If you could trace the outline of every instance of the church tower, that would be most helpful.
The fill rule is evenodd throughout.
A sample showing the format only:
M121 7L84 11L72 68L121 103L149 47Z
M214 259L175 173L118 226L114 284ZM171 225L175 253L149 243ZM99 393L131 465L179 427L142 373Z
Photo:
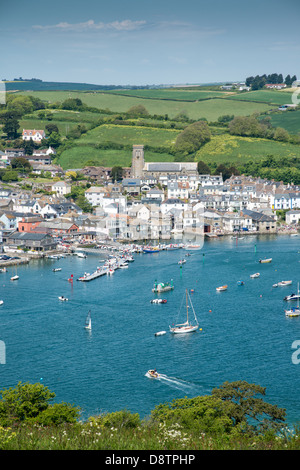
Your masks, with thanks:
M144 146L142 145L133 145L132 163L131 170L131 177L134 178L142 178L143 174L144 163Z

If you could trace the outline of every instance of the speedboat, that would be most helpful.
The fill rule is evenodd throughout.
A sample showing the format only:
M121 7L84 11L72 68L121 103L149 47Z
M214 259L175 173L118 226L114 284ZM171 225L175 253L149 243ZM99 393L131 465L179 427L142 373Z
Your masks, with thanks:
M153 299L149 302L157 304L163 303L167 303L167 300L165 299Z
M147 377L152 378L157 378L161 375L157 373L156 369L151 369L153 370L148 370L146 374Z
M289 295L283 298L285 299L282 300L289 301L296 300L300 299L300 295L299 294L295 294L293 293Z
M250 275L250 278L256 278L260 276L260 273L257 273Z
M292 284L292 280L288 280L290 281L282 281L278 283L278 287L279 286L283 287L282 286L290 285Z
M228 286L226 285L222 285L224 286L217 287L216 289L218 292L227 290Z

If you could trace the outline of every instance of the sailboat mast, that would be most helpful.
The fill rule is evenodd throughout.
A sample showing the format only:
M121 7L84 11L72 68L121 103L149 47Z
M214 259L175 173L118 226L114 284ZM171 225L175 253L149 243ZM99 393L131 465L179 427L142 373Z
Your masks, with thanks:
M187 315L187 324L188 322L188 292L186 288L186 301Z

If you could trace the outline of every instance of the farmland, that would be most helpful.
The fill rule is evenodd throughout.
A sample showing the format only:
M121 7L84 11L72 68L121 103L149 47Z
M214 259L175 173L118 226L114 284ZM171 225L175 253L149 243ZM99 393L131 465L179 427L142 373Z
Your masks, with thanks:
M228 162L236 164L246 162L247 160L258 161L267 156L272 155L276 158L287 158L296 157L300 158L300 146L266 139L234 136L230 135L223 135L219 136L215 136L201 149L196 153L196 160L202 160L208 163L213 162L223 163Z
M56 161L64 168L82 168L88 162L110 167L116 165L129 166L131 161L131 145L142 144L148 147L145 152L145 161L173 161L175 157L172 148L177 136L188 123L178 117L184 115L193 120L206 119L210 125L211 140L195 154L181 157L190 160L202 160L212 163L230 162L237 164L251 160L257 161L266 156L272 155L277 158L300 157L300 146L268 139L232 136L228 134L228 129L218 123L218 118L225 115L229 116L270 115L272 126L285 128L291 134L297 134L300 130L300 110L281 112L276 111L279 105L288 103L291 99L291 93L287 91L263 90L248 92L224 92L216 87L199 89L189 88L151 89L97 91L34 91L20 93L35 96L45 102L47 113L51 113L50 122L57 125L63 142L68 138L68 145L60 149ZM41 111L35 111L20 120L20 128L45 128L50 119L39 117ZM71 98L78 98L86 105L95 109L76 111L60 109L59 103ZM142 104L150 116L142 116L134 119L124 115L131 107ZM80 124L86 131L72 140L67 135Z
M270 115L271 119L271 122L272 126L277 127L281 127L285 129L291 134L296 134L300 132L300 110L295 110L297 111L283 111L276 113Z
M292 94L288 92L284 93L280 91L272 90L256 90L258 91L243 92L245 93L230 96L230 99L234 100L266 103L272 105L277 105L290 104L292 103L291 96Z
M91 165L111 167L116 166L129 167L131 163L132 153L132 149L123 149L119 150L111 149L99 149L92 146L84 145L73 147L75 148L65 150L61 155L59 159L59 163L63 169L78 168L82 168L87 165ZM150 151L145 151L145 161L173 161L175 156L165 153L158 153Z
M78 145L85 144L98 144L102 142L112 142L120 144L132 145L136 143L142 143L143 145L162 146L168 146L174 145L177 135L181 132L177 130L142 127L138 126L130 127L132 126L122 126L107 124L95 128L82 136L78 141Z
M253 113L260 113L272 109L270 104L248 101L242 101L225 98L215 98L207 100L197 101L190 101L158 99L154 99L140 98L109 93L105 92L53 92L29 92L27 93L49 103L61 102L71 97L80 99L87 105L103 110L107 109L113 112L127 112L132 106L143 105L151 115L167 115L172 119L180 113L184 113L191 119L199 119L204 117L209 121L216 121L218 117L225 114L236 115L249 115ZM245 94L240 94L236 96L245 96ZM22 92L23 96L26 93Z

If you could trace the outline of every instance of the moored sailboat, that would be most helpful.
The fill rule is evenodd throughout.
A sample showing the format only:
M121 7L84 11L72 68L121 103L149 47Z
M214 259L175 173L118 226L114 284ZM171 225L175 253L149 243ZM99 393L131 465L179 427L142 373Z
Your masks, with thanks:
M170 326L170 332L174 334L181 334L193 332L197 330L199 326L199 325L189 294L188 295L188 290L186 288L186 322L185 322L181 324L177 324L173 327ZM191 308L193 312L194 316L194 322L192 323L190 322L189 317L189 308Z
M298 294L297 307L292 307L291 309L287 310L285 310L285 315L289 317L296 317L300 316L299 298L299 282L298 285Z

